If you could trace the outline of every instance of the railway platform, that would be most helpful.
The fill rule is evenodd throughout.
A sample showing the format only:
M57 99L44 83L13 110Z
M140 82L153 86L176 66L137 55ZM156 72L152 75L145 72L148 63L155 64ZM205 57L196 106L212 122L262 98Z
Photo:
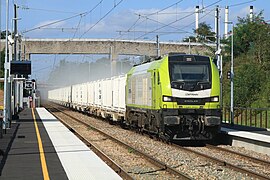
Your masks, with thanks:
M267 129L251 127L238 125L222 124L221 131L222 136L226 138L222 139L222 140L229 144L233 146L239 146L244 147L247 149L262 153L267 154L270 156L270 131Z
M93 152L86 145L44 108L29 109L29 108L22 111L19 115L19 119L11 125L12 127L3 134L3 138L0 139L0 158L1 162L0 167L0 179L72 179L121 179L121 177L115 172Z

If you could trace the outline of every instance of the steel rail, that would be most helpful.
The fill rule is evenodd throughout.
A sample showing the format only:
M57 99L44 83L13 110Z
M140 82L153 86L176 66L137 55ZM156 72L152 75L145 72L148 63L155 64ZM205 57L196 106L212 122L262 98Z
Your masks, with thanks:
M69 130L77 136L79 137L79 139L83 141L87 146L91 148L95 154L96 154L112 168L117 174L124 179L130 180L134 180L134 178L127 173L124 169L110 158L105 154L96 146L86 139L78 132L74 129L68 124L61 119L58 115L54 114L54 112L49 108L45 108L49 111L55 116L57 117L59 121L65 125ZM57 108L50 106L54 109L59 111ZM63 113L61 110L60 111L62 113Z
M54 107L54 109L56 109L67 116L80 123L88 127L90 127L96 131L100 133L114 141L128 148L133 150L136 153L146 158L150 162L163 170L167 171L175 175L180 177L182 179L192 179L192 178L177 170L154 158L143 152L139 150L135 149L129 145L121 141L106 133L93 126L88 124L89 123L83 122L79 119L70 115L69 114L64 112L59 109Z
M235 154L239 156L241 156L257 163L260 163L270 166L270 162L265 160L261 159L246 155L246 154L241 153L227 149L211 145L212 144L206 144L206 147L209 148L218 150L231 153L231 154Z
M182 150L189 151L187 152L193 153L200 156L210 160L216 163L227 167L242 173L245 173L251 176L256 178L265 180L269 180L269 176L265 176L265 175L254 172L243 168L230 163L216 158L203 153L198 152L194 150L184 147L174 144L170 144L173 146Z

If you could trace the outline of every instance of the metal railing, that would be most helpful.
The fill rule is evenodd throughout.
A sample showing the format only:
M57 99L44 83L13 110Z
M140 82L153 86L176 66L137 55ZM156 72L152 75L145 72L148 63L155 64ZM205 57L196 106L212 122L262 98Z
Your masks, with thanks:
M270 128L270 109L268 108L247 108L235 107L234 110L234 122L232 123L239 125L252 127L263 128ZM223 109L223 123L231 124L232 122L231 123L232 118L230 116L230 107L226 107L224 108Z

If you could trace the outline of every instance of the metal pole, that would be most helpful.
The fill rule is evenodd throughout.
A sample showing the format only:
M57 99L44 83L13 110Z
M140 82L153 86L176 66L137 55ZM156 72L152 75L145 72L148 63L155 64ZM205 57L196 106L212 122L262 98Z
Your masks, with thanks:
M252 23L253 19L253 6L250 6L250 20Z
M8 25L9 21L8 23L9 15L9 0L6 0L6 42L5 53L5 57L4 74L4 101L3 105L4 103L4 107L3 116L4 116L3 121L3 129L6 129L7 117L8 114L7 109L7 88L8 68L7 70L8 62L8 30L9 26Z
M109 52L110 50L110 58L111 72L111 78L113 75L113 48L111 45Z
M191 54L191 49L190 38L189 39L189 54Z
M12 86L13 82L13 78L10 74L10 67L13 55L13 46L11 42L9 42L9 48L8 69L7 90L7 98L8 96L7 103L7 107L9 108L8 111L9 112L7 118L8 116L7 126L5 127L10 128L11 122L12 121L10 121L13 114L13 104L14 106L13 99L13 90Z
M20 105L19 106L22 110L23 106L23 85L24 81L20 81L19 86L20 84L19 93L19 103Z
M234 59L233 55L234 57L233 53L234 55L233 49L234 51L233 47L233 43L234 29L234 24L232 27L231 43L231 109L230 107L231 111L231 124L234 125L234 93L233 95L234 83L233 81L234 77Z
M219 6L216 6L215 17L215 27L216 41L216 51L218 51L218 45L219 31Z
M226 32L224 32L226 40L228 37L228 28L229 14L229 8L227 5L225 8L225 27L224 25L225 29L224 31Z
M123 64L122 60L120 60L121 66L121 70L120 75L122 75L122 71L123 67L122 62Z
M0 34L1 32L0 39L0 53L2 52L1 44L2 34L2 25L1 27L2 19L2 4L0 0ZM0 66L2 63L2 59L1 53L0 55ZM1 65L0 68L1 70Z
M220 61L220 101L221 111L223 108L223 69L222 64L223 66L223 57L221 54Z
M19 81L15 80L14 82L15 86L14 84L15 88L14 86L15 92L15 100L14 98L15 105L14 103L15 109L15 110L16 115L19 111ZM16 78L18 78L18 75L16 75Z
M2 5L0 0L0 29L1 35L0 36L2 36L2 25L1 27L2 20L1 22L2 18ZM0 118L0 138L4 137L3 136L3 122ZM0 43L0 65L2 64L2 58L1 53L2 51L1 48L2 50L1 46L1 42ZM0 41L1 41L2 38L3 37L0 37ZM0 70L1 70L1 66L0 66Z
M223 99L222 86L222 59L221 54L220 37L220 23L219 10L219 6L216 6L215 17L215 25L216 41L216 52L217 66L218 69L220 74L220 100L221 110L223 105L222 102L223 104L223 100L222 97Z
M36 81L32 82L33 86L32 93L32 107L35 108L36 108L36 90L35 85L36 87L36 82L34 82ZM35 77L35 79L36 79L36 78Z
M88 80L90 83L90 62L91 64L90 60L89 62L88 75Z
M196 32L199 27L199 6L196 6L195 13L195 31L196 29ZM197 35L198 35L198 34L197 33Z
M160 36L156 35L156 39L157 51L157 57L160 57L160 48L159 37Z
M17 6L18 5L14 4L14 59L16 62L17 58L17 19L18 21L17 16Z
M215 17L215 26L216 42L216 52L219 52L215 54L217 55L217 64L219 71L220 69L220 36L219 34L220 30L219 26L220 22L219 13L219 6L216 6Z

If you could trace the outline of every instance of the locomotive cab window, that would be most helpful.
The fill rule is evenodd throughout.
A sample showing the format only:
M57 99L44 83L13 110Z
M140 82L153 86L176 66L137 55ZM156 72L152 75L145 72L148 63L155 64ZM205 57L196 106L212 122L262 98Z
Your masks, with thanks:
M185 82L189 81L204 82L209 82L210 80L209 65L207 64L196 64L196 66L192 63L194 65L183 63L172 63L171 70L171 81L181 81Z
M189 56L185 55L187 56L173 56L169 58L169 75L171 83L171 87L175 89L190 91L195 91L209 89L211 88L212 81L210 59L207 57L203 56L199 56L193 55Z

